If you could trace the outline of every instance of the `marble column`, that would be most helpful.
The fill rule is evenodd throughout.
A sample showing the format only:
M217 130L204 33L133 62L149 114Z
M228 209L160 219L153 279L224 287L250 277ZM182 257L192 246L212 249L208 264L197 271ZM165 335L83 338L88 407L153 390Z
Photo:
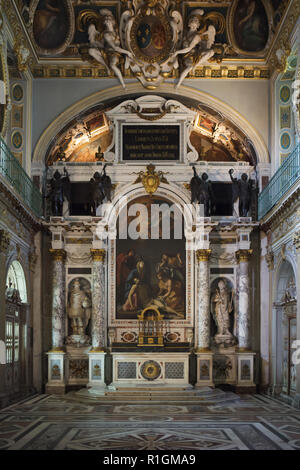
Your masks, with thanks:
M92 274L92 351L104 351L106 341L105 318L105 263L106 249L91 249L92 259L93 257Z
M52 280L52 351L62 351L63 349L65 334L65 313L66 309L65 300L65 262L66 252L61 249L49 249L52 256L53 273Z
M273 374L272 370L274 365L273 363L272 332L272 326L273 320L272 322L273 310L273 300L272 296L273 292L273 281L274 259L274 254L272 250L268 248L267 254L266 252L265 258L268 269L268 291L269 295L268 304L268 346L269 368L269 372L268 379L269 390L271 389L273 382ZM263 295L263 291L261 294Z
M293 405L300 408L300 361L299 363L300 358L300 348L298 344L300 344L300 229L294 234L293 241L297 257L297 278L296 280L297 284L296 288L297 302L297 318L296 322L297 326L297 342L298 340L297 346L293 351L298 364L296 364L296 394L293 401Z
M196 337L196 352L210 351L210 307L209 309L210 301L209 274L209 258L212 250L207 249L201 249L196 251L196 255L198 263L197 290L197 305L196 328L197 332Z
M1 294L0 299L0 339L1 343L0 348L1 353L5 355L5 334L6 312L5 294L6 278L6 272L7 256L10 243L10 237L9 233L5 230L0 230L0 290ZM2 403L3 407L7 404L4 400L5 384L5 363L3 363L7 357L1 357L0 364L0 408ZM1 395L3 395L3 401L2 399Z
M238 287L239 293L238 310L238 314L237 333L239 348L240 351L248 351L251 349L250 328L249 294L249 286L250 282L249 277L249 259L252 253L252 250L241 249L236 252L236 256L239 263L239 270Z

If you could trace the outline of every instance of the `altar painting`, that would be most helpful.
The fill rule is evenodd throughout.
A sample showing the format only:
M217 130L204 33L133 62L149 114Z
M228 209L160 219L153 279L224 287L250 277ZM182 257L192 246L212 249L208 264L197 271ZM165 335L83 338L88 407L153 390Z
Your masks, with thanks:
M116 302L117 319L136 319L143 309L151 305L156 306L166 319L185 319L185 294L186 290L185 267L185 240L117 240L116 274L116 285L117 289Z
M116 239L116 265L115 269L116 283L116 319L120 320L127 319L136 319L145 307L155 306L166 319L186 319L185 299L186 295L186 259L185 242L183 228L179 234L174 228L179 226L183 221L180 212L175 213L170 211L169 225L170 231L167 239L165 238L161 211L156 219L151 216L153 205L170 207L170 202L160 197L152 196L142 196L130 202L127 208L127 227L136 220L136 216L131 215L131 206L137 203L145 206L145 211L137 211L139 222L137 228L139 235L134 241L131 237ZM155 230L158 237L152 237Z

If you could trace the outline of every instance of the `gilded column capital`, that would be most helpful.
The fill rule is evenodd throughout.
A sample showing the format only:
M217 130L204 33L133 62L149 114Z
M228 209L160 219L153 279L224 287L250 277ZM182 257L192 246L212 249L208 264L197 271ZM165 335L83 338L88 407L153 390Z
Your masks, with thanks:
M62 249L52 249L52 247L49 251L52 257L53 261L65 261L66 255L66 251Z
M246 250L248 249L241 249L237 251L236 252L236 258L238 262L247 262L251 256L253 251L252 249Z
M196 257L198 262L203 261L208 261L211 254L211 250L209 249L198 249L196 252Z
M300 254L300 231L299 231L295 233L293 237L293 243L296 249L297 254Z
M8 250L10 244L10 240L11 238L9 232L5 230L0 230L0 252L4 253L6 254Z
M106 254L106 250L104 249L90 249L93 261L97 261L104 262L105 260Z

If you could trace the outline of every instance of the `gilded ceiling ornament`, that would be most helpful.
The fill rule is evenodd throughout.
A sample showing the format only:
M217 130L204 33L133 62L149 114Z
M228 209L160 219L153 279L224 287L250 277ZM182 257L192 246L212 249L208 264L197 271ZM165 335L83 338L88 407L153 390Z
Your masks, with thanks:
M145 172L141 171L138 173L139 175L134 184L141 183L142 183L145 189L145 190L150 196L154 194L160 185L161 182L168 184L167 180L164 176L165 173L161 171L156 172L155 170L155 166L153 164L149 164L148 166L147 164L147 171Z
M14 51L16 55L17 59L18 68L19 72L23 72L26 70L28 61L30 55L30 51L20 42L16 42L14 46Z

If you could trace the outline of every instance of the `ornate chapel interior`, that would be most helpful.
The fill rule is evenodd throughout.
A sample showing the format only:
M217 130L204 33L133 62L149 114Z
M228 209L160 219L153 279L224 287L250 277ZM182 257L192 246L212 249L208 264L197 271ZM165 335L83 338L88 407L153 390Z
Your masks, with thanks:
M295 407L300 408L300 264L300 18L300 6L297 0L210 0L206 2L178 0L1 0L0 29L0 409L37 394L90 397L100 400L139 390L193 391L219 388L241 394L262 393Z

